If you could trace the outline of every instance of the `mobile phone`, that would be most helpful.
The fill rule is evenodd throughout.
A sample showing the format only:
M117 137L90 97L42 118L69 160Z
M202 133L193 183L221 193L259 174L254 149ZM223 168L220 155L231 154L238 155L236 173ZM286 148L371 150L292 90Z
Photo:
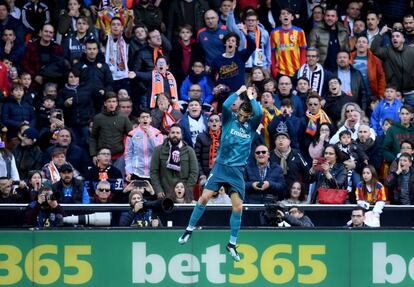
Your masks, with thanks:
M315 159L318 161L314 168L315 171L323 171L322 166L320 166L326 162L326 159L324 157L320 157Z

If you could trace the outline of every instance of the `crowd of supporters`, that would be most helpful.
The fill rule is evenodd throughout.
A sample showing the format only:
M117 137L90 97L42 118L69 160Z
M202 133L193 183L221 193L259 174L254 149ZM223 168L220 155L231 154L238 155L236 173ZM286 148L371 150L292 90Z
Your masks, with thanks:
M348 190L344 203L357 203L363 206L374 205L374 212L380 214L385 204L414 204L414 169L412 165L414 149L414 27L413 2L408 0L383 1L317 0L75 0L0 0L0 88L1 92L0 203L30 203L33 208L46 201L47 195L37 196L45 185L64 203L127 203L143 197L149 199L169 197L179 203L190 203L197 199L214 163L222 135L221 114L223 102L243 86L253 87L263 112L261 124L257 130L245 176L247 204L280 201L290 204L319 203L320 189ZM247 98L242 92L231 108L235 111ZM227 203L224 189L213 201Z

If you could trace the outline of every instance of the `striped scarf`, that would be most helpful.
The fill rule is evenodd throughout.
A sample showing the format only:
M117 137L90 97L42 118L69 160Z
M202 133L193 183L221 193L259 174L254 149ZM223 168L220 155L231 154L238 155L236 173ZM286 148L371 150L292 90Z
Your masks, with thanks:
M316 133L318 126L317 120L318 122L318 119L320 124L325 123L331 123L331 121L326 113L321 109L320 109L318 113L316 115L312 115L307 109L306 114L306 115L309 120L306 131L306 133L312 136L314 136Z
M177 122L175 118L174 118L172 114L173 108L172 106L168 106L170 107L164 113L162 119L162 126L165 131L169 132L170 128L173 124Z
M269 112L269 110L263 107L262 110L263 114L261 124L262 122L263 128L262 133L264 138L265 144L268 148L269 147L272 145L272 137L269 133L267 129L268 126L275 116L279 116L281 113L279 109L275 106L273 108L275 112L275 114L274 115Z
M156 96L160 93L164 93L164 76L155 69L154 69L152 73L152 89L150 103L150 108L155 108L156 104ZM178 100L177 84L173 74L168 71L167 70L165 77L167 78L169 86L169 93L172 99ZM174 109L175 107L176 103L175 105L174 103Z
M209 135L211 139L211 143L209 153L209 168L212 169L214 165L216 157L217 157L217 152L220 144L221 128L219 128L219 129L215 131L209 130Z

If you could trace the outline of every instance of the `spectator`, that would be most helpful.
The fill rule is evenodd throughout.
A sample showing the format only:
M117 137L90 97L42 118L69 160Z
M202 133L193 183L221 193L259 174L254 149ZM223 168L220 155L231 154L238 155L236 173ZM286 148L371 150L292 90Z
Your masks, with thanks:
M324 19L323 23L318 24L316 28L312 29L309 36L309 44L308 46L317 48L320 53L320 58L319 62L323 67L332 72L337 69L336 56L339 51L347 50L349 49L348 38L348 33L346 29L342 24L338 22L338 14L337 10L331 7L328 7L325 12Z
M398 167L399 157L400 159L401 154L406 153L410 154L412 156L414 153L414 143L409 140L403 140L400 145L400 153L398 153L396 157L392 162L389 167L389 172L394 171L396 171Z
M293 94L293 90L291 78L287 76L281 76L278 81L278 92L275 97L275 104L280 110L282 100L288 98L286 99L290 99L293 105L293 112L292 114L300 118L301 117L305 114L301 99L297 96L298 95Z
M179 121L183 117L179 109L175 107L177 105L174 105L169 94L165 93L159 93L156 100L156 105L155 109L151 110L152 126L161 131L164 135L168 134L171 126Z
M25 33L24 27L19 20L13 17L10 13L11 12L9 4L4 0L3 0L1 1L0 2L0 33L3 34L4 29L10 29L14 31L15 31L17 41L20 43L24 43Z
M63 54L64 56L63 47L53 41L54 33L54 27L50 24L45 24L40 31L40 38L28 44L25 51L22 61L22 66L23 70L29 73L37 86L41 85L50 77L59 78L64 73L63 60Z
M190 98L190 93L200 92L200 98L199 100L203 103L211 104L213 100L212 88L212 84L211 80L205 73L205 67L203 63L199 61L194 61L192 65L191 70L184 80L181 85L180 92L180 99L187 102ZM200 91L191 90L196 88L194 85L198 85Z
M352 52L351 57L350 63L353 67L361 72L364 82L366 89L367 94L366 99L374 99L383 98L386 84L384 71L382 65L382 61L373 54L369 48L368 38L365 36L359 36L356 43L356 51Z
M326 122L319 125L319 127L311 143L308 148L309 154L312 159L316 159L322 157L323 157L323 151L325 147L325 146L329 144L329 140L332 134L334 133L333 128L331 124Z
M414 189L413 191L414 183L414 172L412 168L412 156L407 153L403 153L400 157L398 164L398 169L395 171L391 171L389 175L386 180L385 184L388 189L390 203L393 204L410 205L414 203Z
M163 15L161 9L153 4L150 0L140 0L134 7L135 22L133 23L136 25L145 25L149 30L156 29L161 30L163 26L165 30L165 26L163 22Z
M178 88L176 80L173 74L169 71L169 67L166 57L161 56L156 59L155 64L155 68L152 72L151 79L152 83L147 90L147 94L141 98L141 103L143 108L147 107L154 108L156 103L156 96L160 93L168 93L171 97L176 106L178 103Z
M100 180L96 186L95 192L91 201L93 203L101 203L103 204L108 203L112 203L112 196L111 187L109 182L105 180Z
M278 213L281 219L288 223L290 226L299 227L314 227L314 225L310 218L306 216L304 211L301 207L297 206L291 206L288 212L284 214L281 210L277 210Z
M144 227L159 227L159 219L153 215L153 209L144 209L143 206L144 200L141 192L137 191L132 191L129 195L129 203L131 209L127 212L123 212L120 217L119 226L127 226L143 228Z
M362 174L362 181L357 185L356 194L356 198L358 205L364 207L368 209L370 205L374 205L373 211L375 216L379 216L382 212L387 200L385 189L382 183L379 182L375 168L371 165L363 167Z
M200 46L193 37L192 27L188 25L185 25L179 28L179 36L177 40L173 42L172 50L175 52L174 57L171 58L171 70L177 80L178 85L180 86L184 79L191 71L191 65L195 66L194 63L204 63L204 53ZM200 73L204 72L204 64L201 71L199 68Z
M391 85L388 85L385 91L384 99L383 99L378 103L371 116L371 124L375 131L377 135L383 135L384 133L382 127L385 119L390 119L395 122L399 122L399 112L403 104L399 99L396 99L397 91L395 87Z
M33 108L26 102L22 100L24 93L24 89L22 85L18 83L14 83L12 87L11 93L13 97L8 97L6 103L2 106L2 110L1 119L3 125L7 127L7 136L10 140L16 137L19 127L23 122L28 122L33 128L35 125L35 116Z
M22 201L26 203L28 203L35 200L38 196L40 188L44 185L42 184L43 178L41 170L32 170L28 172L26 183L28 183L23 186L25 187L20 187L16 188L16 192L22 197Z
M87 32L92 32L93 28L92 18L91 13L87 8L82 7L82 1L78 0L68 0L67 3L67 9L64 9L60 12L57 29L59 34L65 37L71 34L71 33L76 34L78 29L78 25L77 20L81 18L85 19L87 22ZM53 12L58 12L57 10Z
M139 123L138 127L128 133L128 136L126 141L125 152L124 151L126 166L125 170L126 172L126 178L128 181L135 180L149 180L150 176L150 169L151 157L156 146L161 145L163 141L163 136L159 130L151 126L152 119L148 110L141 110L138 119Z
M21 19L21 9L19 7L15 6L15 0L6 0L10 7L10 15L19 20Z
M63 164L59 169L60 179L52 185L53 193L57 193L59 198L62 203L82 203L86 204L89 203L89 195L85 189L84 191L83 182L75 178L74 177L74 171L71 165L67 164Z
M342 88L342 82L337 76L333 76L328 82L328 86L329 88L328 92L326 96L326 102L324 106L324 109L334 124L336 125L340 119L340 113L342 108L345 104L350 102L354 102L353 98L345 93Z
M13 180L8 177L3 176L1 177L0 178L0 204L20 203L23 202L21 195L13 191Z
M371 226L366 225L364 221L365 221L365 208L361 207L362 206L358 206L354 208L353 207L351 218L351 223L346 226L348 228L368 228Z
M171 196L171 190L170 189L176 180L182 180L185 184L186 188L191 191L198 178L198 165L196 156L194 150L182 140L182 131L179 125L172 125L167 138L162 145L156 147L153 153L151 160L150 174L151 176L153 186L158 198L169 197Z
M299 68L294 75L293 79L299 81L300 78L305 77L309 80L309 85L311 90L317 92L321 97L325 95L328 85L328 80L332 77L332 73L324 68L321 64L318 63L320 59L319 50L314 47L309 47L306 51L306 63Z
M16 161L18 164L19 177L22 179L27 179L30 171L40 169L42 166L42 153L39 147L35 144L38 137L38 132L33 128L27 128L22 134L22 139L21 143L16 146L12 151Z
M248 10L243 17L243 21L249 35L255 42L255 49L253 53L247 61L245 66L248 71L255 67L260 67L268 71L270 70L272 61L271 56L271 47L270 38L269 34L261 23L259 23L259 17L254 11ZM235 0L233 3L233 9L229 11L226 23L227 28L230 32L234 32L238 34L240 38L240 45L244 47L247 40L245 36L242 31L236 23L234 14L234 10L236 2Z
M20 64L24 54L25 46L23 43L19 43L16 39L16 32L12 29L4 29L2 33L2 37L0 43L0 58L8 58L20 68ZM1 6L0 4L0 8L1 10Z
M405 40L406 40L405 44L410 46L413 47L414 47L414 18L413 14L406 14L403 19L403 23L405 34Z
M30 38L35 37L43 26L44 25L50 23L50 13L49 8L46 4L39 0L31 0L25 4L22 8L22 12L21 19L26 29L26 39L29 35Z
M134 34L129 44L129 61L128 65L133 68L134 59L135 61L135 56L139 50L147 45L148 29L145 25L141 24L142 25L138 25L134 26L133 31Z
M104 180L109 182L114 202L121 202L122 200L123 178L122 172L111 163L111 153L109 148L102 147L104 148L99 149L97 156L97 164L90 167L86 176L85 186L87 189L89 194L93 197L93 191L96 190L96 186L100 181Z
M319 187L324 187L337 189L341 189L347 185L347 175L346 170L344 166L340 161L340 155L339 151L337 147L331 144L330 144L325 147L323 155L325 160L321 165L321 171L317 171L316 168L319 162L318 160L314 159L311 169L309 171L311 181L315 182L315 192L311 195L310 202L314 203L318 202L317 193Z
M246 81L247 86L252 86L254 85L258 91L259 94L261 94L265 91L264 87L265 83L266 82L270 79L270 75L268 71L262 67L258 66L252 67Z
M194 147L196 142L197 136L207 130L208 122L207 117L202 111L201 103L197 100L194 99L189 101L187 112L183 116L180 122L181 127L183 135L183 139L189 146Z
M297 69L299 69L301 65L305 64L306 59L305 55L307 46L306 39L304 31L300 28L292 25L292 21L294 20L294 13L292 9L288 8L282 8L280 11L279 19L282 23L282 26L276 27L271 33L270 43L273 51L272 54L272 65L271 69L273 76L279 78L283 76L293 77Z
M177 35L177 32L179 32L179 28L185 25L189 25L197 31L203 27L203 23L202 19L206 12L210 7L209 2L212 1L200 0L185 1L179 0L173 0L170 6L168 16L167 34L169 39L172 41Z
M354 102L358 103L359 106L365 111L369 103L369 99L368 99L363 78L361 73L350 64L350 57L348 52L340 51L337 55L337 64L338 68L334 71L334 75L340 79L342 84L341 88L347 95L351 97Z
M42 168L42 172L44 175L45 179L50 181L53 184L57 182L61 179L61 176L59 172L60 167L61 167L66 164L72 166L66 159L66 156L65 149L59 148L55 148L50 155L50 161L45 164ZM77 177L79 174L78 170L73 170L73 167L72 169L76 174Z
M218 14L213 10L207 10L204 14L204 21L206 27L202 28L198 31L197 37L197 41L200 45L204 51L205 55L206 65L206 69L209 73L211 65L212 65L216 58L220 57L224 51L223 43L222 40L229 31L227 29L225 25L219 25L219 21Z
M380 171L381 166L383 159L383 154L382 143L379 136L374 141L371 137L371 130L369 126L364 124L361 124L358 129L358 138L355 143L360 146L368 156L368 163L373 166L378 171Z
M93 95L90 88L90 84L86 84L80 85L80 81L79 72L76 70L71 70L68 74L68 80L64 88L60 90L58 97L60 101L58 105L62 108L64 115L66 125L71 129L75 136L74 140L77 145L81 147L87 147L88 131L87 127L89 122L93 117L94 113L93 100Z
M399 115L400 119L400 123L395 123L388 131L386 135L383 143L384 151L384 157L387 162L392 162L400 151L400 145L402 141L407 139L412 141L413 143L414 139L414 126L411 122L413 118L413 109L407 105L403 105L400 110Z
M306 1L302 0L271 0L271 10L273 17L277 23L278 26L281 21L282 23L282 19L278 18L280 16L283 9L286 8L292 11L291 15L295 15L295 21L298 23L294 23L300 27L305 27L306 20L308 19L308 9Z
M64 50L64 58L72 64L70 65L74 65L78 63L86 49L85 44L90 39L96 39L95 34L89 30L89 24L87 16L81 16L76 19L76 30L67 35L63 41L62 46ZM72 2L78 0L71 0Z
M97 151L103 147L110 147L113 161L114 161L114 166L121 170L124 169L122 155L124 151L124 136L127 136L132 129L132 125L128 118L121 114L118 109L118 101L117 94L110 92L105 93L104 111L96 115L93 120L93 128L90 137L90 143L89 148L90 154L93 158L94 163L96 163L96 159Z
M281 203L285 205L289 204L292 205L305 204L306 202L306 196L307 196L304 184L298 181L294 181L288 189L289 193L287 198L281 201Z
M390 29L385 25L374 39L371 46L371 49L374 54L383 61L385 74L387 83L396 86L397 90L401 91L404 96L405 103L414 106L414 81L412 80L414 76L414 64L411 60L414 56L414 48L406 45L404 36L401 30L393 30L391 35L392 41L392 45L387 47L381 47L380 45L385 33Z
M85 151L76 144L71 141L73 137L69 129L63 128L56 133L56 140L55 144L51 146L44 152L43 159L43 163L50 161L50 156L56 148L61 148L65 150L65 154L68 161L69 162L74 165L74 166L83 176L87 169L90 164L89 159Z
M221 119L218 114L212 113L208 118L208 130L202 133L198 134L196 139L195 148L194 148L198 162L199 168L199 181L200 185L204 185L210 172L214 165L218 150L220 145L221 133Z
M349 34L352 38L354 35L354 28L356 24L356 21L360 18L361 14L361 7L358 1L349 1L348 4L346 11L346 15L343 15L341 18L343 24L345 28L347 28Z
M61 206L58 202L58 200L52 190L48 187L43 187L39 192L37 199L31 202L26 208L24 221L25 225L34 226L40 228L52 228L60 226L59 220L60 220L65 216L65 212Z
M258 145L255 150L255 159L250 162L245 170L245 183L246 195L245 202L258 204L269 203L284 198L285 182L283 171L279 165L273 161L272 165L269 160L270 154L268 148L264 145Z
M96 98L95 111L99 111L101 109L105 92L112 91L113 80L111 72L109 66L105 62L104 58L99 52L99 46L97 41L93 39L88 39L85 43L85 52L82 56L78 64L75 65L74 68L80 71L80 85L91 84L90 88Z
M40 104L40 108L39 106L36 110L36 128L43 132L43 130L48 129L49 129L51 122L51 117L52 111L57 111L56 106L56 98L50 95L46 95L46 96L42 98L42 102ZM62 111L60 109L59 111L60 115L62 115ZM25 94L24 98L23 96L23 101L24 101L27 94ZM62 117L62 121L63 121L63 115ZM63 123L62 122L62 127L63 127Z
M211 66L212 75L216 77L216 83L229 87L230 92L237 91L239 87L243 85L245 80L245 63L249 58L255 49L254 39L248 34L245 28L243 31L247 40L247 47L240 51L236 51L240 45L240 39L237 33L231 32L225 35L222 39L222 41L225 47L225 52L213 59Z
M170 43L166 37L157 30L153 30L148 32L147 45L142 48L136 53L135 58L132 65L132 69L135 73L136 76L135 81L137 85L135 92L142 96L143 95L148 92L147 89L151 85L152 75L155 67L156 61L159 57L164 56L168 59L168 56L172 48ZM132 98L135 105L139 106L140 105L144 107L148 108L147 102L142 100L140 104L137 99Z
M290 145L290 137L288 133L281 131L276 134L275 139L275 147L274 151L270 154L270 163L276 163L282 168L284 177L285 178L286 186L290 186L293 182L299 180L302 182L304 181L303 175L308 175L308 165L299 151L292 149Z
M379 34L380 31L379 26L380 22L380 18L378 14L376 12L372 11L369 11L366 18L367 26L367 28L364 34L362 35L366 35L366 36L368 40L368 46L370 47L375 36Z
M180 181L177 181L173 187L173 191L170 193L172 197L171 198L174 202L175 203L183 204L190 203L195 203L195 201L193 199L192 192L186 189L184 182Z
M211 199L209 199L208 204L226 204L230 205L231 203L231 199L227 193L226 194L226 189L223 187L221 187L217 193L213 195Z

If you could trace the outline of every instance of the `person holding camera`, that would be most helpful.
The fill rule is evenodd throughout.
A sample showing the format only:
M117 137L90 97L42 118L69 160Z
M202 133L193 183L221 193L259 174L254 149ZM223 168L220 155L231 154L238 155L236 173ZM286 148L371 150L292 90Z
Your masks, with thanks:
M34 226L39 228L60 226L63 221L63 217L65 216L65 212L58 202L58 197L56 193L54 193L50 187L43 187L39 190L39 194L36 200L30 203L26 208L24 220L25 225ZM62 220L59 219L62 218Z
M306 216L304 211L301 207L297 206L291 206L288 211L289 212L284 212L279 209L277 211L277 215L281 220L286 222L287 223L291 226L298 227L314 227L314 225L310 218Z
M160 223L158 217L154 216L153 210L151 209L144 208L144 204L143 193L137 190L130 191L129 198L130 210L127 212L123 212L120 217L119 226L127 226L140 228L151 227L158 227Z
M264 145L258 145L255 150L255 160L249 163L245 171L246 203L252 203L261 204L275 200L280 200L284 198L283 194L285 187L285 181L281 167L276 163L270 164L269 160L270 154L268 148Z

